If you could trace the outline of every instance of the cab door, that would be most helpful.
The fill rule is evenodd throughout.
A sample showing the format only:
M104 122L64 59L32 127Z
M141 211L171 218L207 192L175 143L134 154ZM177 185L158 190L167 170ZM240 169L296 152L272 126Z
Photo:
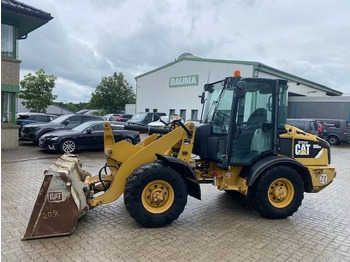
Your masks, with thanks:
M264 79L254 79L246 82L246 92L244 97L238 99L233 103L236 103L235 122L231 128L232 135L231 138L229 152L229 165L248 165L260 156L274 152L273 151L273 139L277 132L276 130L279 120L277 113L277 109L282 111L282 106L278 104L279 98L278 89L276 85L279 81ZM286 118L285 116L281 118Z

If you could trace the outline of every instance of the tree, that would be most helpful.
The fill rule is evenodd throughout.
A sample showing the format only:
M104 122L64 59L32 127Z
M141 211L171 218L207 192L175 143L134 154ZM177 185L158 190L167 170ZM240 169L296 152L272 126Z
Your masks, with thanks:
M133 91L131 86L124 77L123 73L115 73L111 76L107 77L103 77L100 83L96 88L92 95L90 103L91 107L104 110L107 113L117 113L125 109L125 104L132 104L136 102L135 95Z
M57 96L53 95L52 91L55 86L55 82L57 78L53 75L46 75L44 70L41 69L35 73L37 75L33 75L30 73L24 77L24 78L20 83L21 89L19 95L19 97L26 100L22 102L22 105L26 106L30 111L34 111L40 113L45 113L47 106L52 105Z

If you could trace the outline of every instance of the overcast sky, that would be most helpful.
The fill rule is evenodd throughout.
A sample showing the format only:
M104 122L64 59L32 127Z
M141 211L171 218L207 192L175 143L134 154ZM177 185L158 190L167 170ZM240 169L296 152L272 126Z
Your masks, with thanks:
M134 77L175 60L182 53L188 52L203 58L254 61L259 62L346 93L350 93L350 0L329 1L295 0L291 1L281 0L195 0L191 1L177 0L170 1L134 0L90 0L19 0L25 3L50 13L55 19L29 34L27 40L21 40L19 44L19 57L21 61L21 77L42 68L48 73L58 77L54 92L58 97L57 101L68 102L86 102L90 100L91 94L104 76L110 76L115 72L122 72L132 86L136 86Z

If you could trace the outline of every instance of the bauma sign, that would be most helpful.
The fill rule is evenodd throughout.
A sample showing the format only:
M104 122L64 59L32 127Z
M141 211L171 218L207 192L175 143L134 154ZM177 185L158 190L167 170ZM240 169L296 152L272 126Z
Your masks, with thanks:
M191 76L187 76L171 77L169 79L169 86L170 88L175 87L192 86L198 86L199 82L199 75L189 75Z

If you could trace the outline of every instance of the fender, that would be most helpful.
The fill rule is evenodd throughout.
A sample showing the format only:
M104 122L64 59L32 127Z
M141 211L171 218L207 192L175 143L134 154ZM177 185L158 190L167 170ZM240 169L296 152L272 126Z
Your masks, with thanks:
M198 180L196 175L189 165L185 162L175 157L156 154L157 159L161 161L174 169L180 173L186 184L188 192L189 195L200 200L201 200L201 192Z
M247 185L248 187L252 186L259 176L265 171L273 166L282 165L289 166L297 170L301 176L303 180L304 184L304 190L309 193L312 187L311 177L307 168L293 158L277 156L275 155L265 157L260 159L256 162L243 171L240 176L247 178Z

